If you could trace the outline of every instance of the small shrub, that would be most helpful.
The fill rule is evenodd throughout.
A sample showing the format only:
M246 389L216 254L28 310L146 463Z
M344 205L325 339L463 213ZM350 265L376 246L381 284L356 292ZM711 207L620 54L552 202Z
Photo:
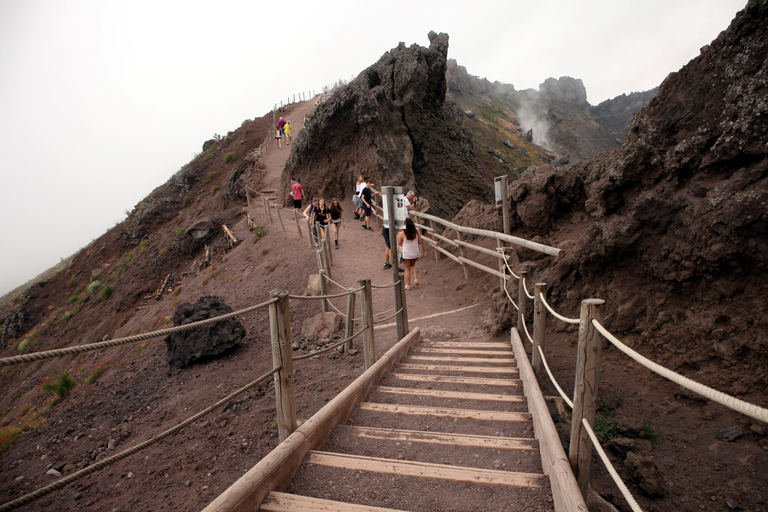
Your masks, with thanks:
M180 236L186 233L187 228L186 227L182 227L176 232L177 236Z
M191 205L193 201L193 198L189 196L186 196L183 202L184 207L187 207Z
M655 444L657 442L658 438L657 434L654 428L651 424L645 423L642 427L642 432L641 436L642 438L650 441Z
M215 195L218 191L220 188L220 186L216 185L218 186L214 186L211 192L211 196Z
M266 233L265 228L262 226L256 225L253 230L254 232L254 239L253 243L256 244Z
M73 317L75 313L71 311L68 310L63 314L61 319L65 322L72 318Z
M24 352L31 342L31 337L29 337L24 339L19 343L18 347L18 351L20 352Z
M88 285L87 289L89 293L93 293L101 286L101 282L97 280L92 282Z
M67 298L67 302L70 304L77 302L80 300L79 294L75 293Z
M228 163L235 162L233 161L237 160L237 156L233 153L226 153L224 159L225 162Z
M51 405L53 405L65 397L69 395L72 390L76 385L75 379L68 372L64 372L54 379L46 381L41 388L44 392L51 393L55 395Z
M96 367L89 375L86 379L86 383L92 384L102 375L109 369L109 365L103 364Z
M104 300L108 300L111 296L114 290L114 289L111 285L107 285L102 289L101 294L101 299Z
M270 249L264 248L266 249L262 249L261 254L264 255L268 254L269 250Z
M8 425L10 426L0 427L0 453L5 452L11 446L17 442L19 436L23 430L22 427L15 425Z

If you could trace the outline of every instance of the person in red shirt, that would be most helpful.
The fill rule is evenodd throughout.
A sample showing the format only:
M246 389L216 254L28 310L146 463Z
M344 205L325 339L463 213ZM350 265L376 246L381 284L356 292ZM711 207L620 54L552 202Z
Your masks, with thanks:
M295 179L290 179L294 208L300 210L302 207L303 192L303 188L301 184Z

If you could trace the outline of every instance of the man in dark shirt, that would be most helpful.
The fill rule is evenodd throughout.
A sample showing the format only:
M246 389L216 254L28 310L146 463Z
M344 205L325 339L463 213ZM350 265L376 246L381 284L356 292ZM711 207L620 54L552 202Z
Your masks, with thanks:
M363 209L364 217L363 228L372 231L372 229L370 226L370 217L372 213L371 199L372 197L372 188L374 185L370 180L370 178L365 178L366 186L361 193L361 208Z

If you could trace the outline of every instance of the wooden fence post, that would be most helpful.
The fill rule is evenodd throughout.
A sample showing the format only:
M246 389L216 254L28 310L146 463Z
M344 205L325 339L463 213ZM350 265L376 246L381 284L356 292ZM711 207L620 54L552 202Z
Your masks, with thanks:
M523 345L526 346L527 338L524 324L526 316L528 298L525 289L525 279L527 276L527 271L520 271L520 275L518 283L518 312L517 327L520 338L524 342Z
M272 223L273 221L271 212L269 208L269 202L265 196L262 196L265 210L269 218L269 222Z
M317 249L316 251L318 266L318 270L324 270L324 263L322 251L321 249Z
M440 256L440 254L438 250L436 245L432 246L434 253L436 263L437 262L439 262ZM432 233L435 233L435 222L431 219L429 219L430 226L433 230ZM437 244L437 240L435 239L436 244Z
M465 280L469 280L469 268L463 261L462 266L464 272ZM460 257L467 259L466 249L463 245L459 245ZM460 231L456 231L456 235L458 240L463 242L464 238L463 235Z
M506 265L503 259L499 258L498 263L499 272L507 275ZM500 277L500 291L505 291L507 283L507 279ZM505 246L503 241L497 239L496 241L497 245L497 249L501 249ZM503 252L499 251L500 254L504 254Z
M321 295L327 295L326 272L325 270L320 270L319 273L320 277L320 281ZM329 303L327 298L323 298L321 302L322 306L322 311L326 314L329 310Z
M282 217L279 210L280 206L276 204L277 205L273 205L275 209L276 215L280 223L280 224L282 231L285 231L285 229Z
M370 278L364 278L359 280L359 284L364 287L361 294L361 299L362 325L364 326L363 337L363 343L365 367L366 370L372 366L376 361L374 338L373 309L372 300L372 290Z
M331 240L330 238L331 234L330 227L330 223L325 229L324 227L325 233L325 243L326 259L329 264L329 270L333 263L333 253L331 249ZM330 278L330 273L329 276Z
M300 224L298 217L297 211L295 208L293 211L293 214L295 221L299 237L301 237L303 233L302 232Z
M308 242L310 248L314 247L314 242L311 224L309 219L306 219L307 226Z
M277 419L280 441L285 440L297 427L293 363L291 340L291 332L289 306L289 293L285 290L274 290L269 293L272 298L278 298L277 302L270 304L269 309L273 367L282 367L274 376L275 389L277 405Z
M546 329L547 311L546 307L541 300L542 295L546 297L547 289L546 283L538 283L535 285L534 300L534 323L533 344L532 367L541 388L545 380L543 376L543 365L541 356L538 349L544 350L545 334Z
M355 309L355 301L356 293L350 293L347 297L346 317L345 332L345 338L350 338L354 333L354 327L355 323L354 319ZM353 346L353 340L350 339L345 345L345 353L349 353Z
M586 418L590 425L594 425L600 364L601 335L592 324L593 318L602 323L604 315L605 300L593 299L582 300L581 307L577 355L576 377L574 389L573 409L569 453L569 461L585 501L589 490L589 484L592 448L592 444L588 434L582 424L582 418Z
M400 281L400 284L393 287L394 291L394 295L395 311L403 310L397 314L396 318L397 334L398 340L403 338L408 332L407 327L404 322L405 317L401 314L405 311L405 302L404 277L399 277L399 260L397 252L397 232L395 218L395 194L402 194L402 187L385 186L381 188L382 208L382 217L387 217L387 225L393 263L392 268L393 282Z

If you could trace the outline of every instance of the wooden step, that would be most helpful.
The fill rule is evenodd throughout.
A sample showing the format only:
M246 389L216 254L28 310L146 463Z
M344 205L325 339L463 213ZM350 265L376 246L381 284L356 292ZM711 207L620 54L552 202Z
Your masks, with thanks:
M407 406L395 404L389 404L369 402L364 402L360 404L360 411L379 412L407 415L415 415L464 419L470 419L484 421L493 421L514 422L529 421L531 417L530 413L495 411L467 409L415 406Z
M415 348L408 352L413 355L430 353L441 354L464 355L487 356L512 356L514 351L510 350L506 351L496 350L459 350L443 348Z
M424 361L443 362L466 363L489 364L503 364L510 365L515 364L515 360L506 358L471 357L432 356L428 355L411 355L407 356L407 361Z
M537 488L549 484L544 474L523 473L445 465L441 464L394 460L390 459L314 451L310 451L306 463L348 470L373 472L377 473L426 478L485 485L508 487L524 487Z
M511 347L508 343L498 342L432 342L424 341L419 344L419 347L440 348L460 348L481 349L479 348L488 349L509 349L511 352Z
M303 512L309 510L325 512L403 512L397 509L383 508L335 501L291 494L272 491L266 496L259 509L260 511L271 512Z
M409 381L421 382L444 383L472 385L498 386L517 387L521 385L520 380L516 379L483 378L473 377L448 376L397 373L391 375L398 379Z
M341 425L336 428L350 431L360 438L376 439L397 442L406 442L436 444L502 450L517 450L538 451L538 440L528 438L517 438L446 433L367 427Z
M379 392L393 394L423 396L452 399L464 399L482 401L515 402L523 402L522 396L485 393L464 392L426 389L396 387L384 386L379 386L375 389Z
M517 370L507 367L502 368L492 367L466 366L434 365L421 364L399 363L396 367L395 371L406 370L417 370L430 371L453 372L489 374L502 374L517 375Z

